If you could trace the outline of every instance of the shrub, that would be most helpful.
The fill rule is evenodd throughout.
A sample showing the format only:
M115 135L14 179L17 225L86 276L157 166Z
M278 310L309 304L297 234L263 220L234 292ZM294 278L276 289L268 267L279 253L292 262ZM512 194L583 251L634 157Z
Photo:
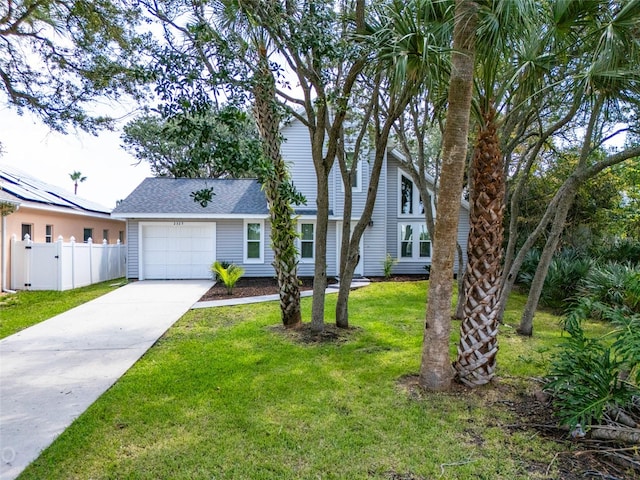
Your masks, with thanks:
M226 268L223 263L217 261L212 265L211 269L216 275L218 279L219 279L223 282L227 289L227 292L230 296L233 292L233 289L238 280L242 277L244 273L244 269L240 266L233 264L229 264Z
M601 245L594 249L591 253L593 257L597 258L599 262L607 262L630 263L636 265L640 265L640 240L628 239L618 239L620 238L610 241L604 240Z
M545 279L540 300L541 304L552 308L561 309L565 307L568 300L575 297L578 288L589 272L595 262L589 258L584 256L574 249L565 249L554 256ZM540 252L533 251L528 254L519 277L521 283L528 287L531 286L540 257Z
M391 277L392 273L393 266L397 263L397 260L393 258L391 254L387 253L385 258L383 262L383 274L384 278L388 280Z
M625 264L610 262L602 265L596 265L591 269L578 290L579 296L588 298L593 302L598 302L613 308L624 307L631 312L640 313L640 267L629 263Z
M556 412L562 423L574 428L578 423L585 428L602 420L604 414L611 408L624 408L629 406L640 393L640 314L632 314L624 307L612 308L601 303L583 299L565 319L565 328L570 335L562 350L552 357L550 372L547 378L549 382L545 388L552 396ZM580 323L596 310L616 328L610 335L612 340L586 338Z

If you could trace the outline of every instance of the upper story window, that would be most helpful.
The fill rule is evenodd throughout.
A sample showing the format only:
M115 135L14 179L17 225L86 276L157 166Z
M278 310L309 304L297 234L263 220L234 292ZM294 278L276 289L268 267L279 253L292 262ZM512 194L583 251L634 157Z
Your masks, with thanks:
M249 263L263 263L264 241L264 222L260 221L246 220L244 226L244 262Z
M108 229L104 229L103 232L103 240L106 240L107 243L109 243L109 231Z
M91 228L84 228L83 231L83 240L86 244L90 238L93 240L93 229Z
M410 177L401 172L399 174L399 196L398 200L399 206L399 216L420 215L424 215L424 207L421 196L417 187L411 179Z
M45 242L48 243L52 243L53 241L53 225L46 225L45 228Z
M124 231L122 230L120 230L118 236L118 240L119 238L120 243L124 243Z
M356 159L355 152L346 152L346 165L348 170L352 170L351 169L354 164L354 161L356 161L355 167L352 172L351 183L352 190L356 192L360 192L362 185L362 168L361 161ZM344 191L344 184L341 185Z
M300 238L300 254L301 262L312 261L314 260L315 243L315 223L306 222L299 222L298 227Z

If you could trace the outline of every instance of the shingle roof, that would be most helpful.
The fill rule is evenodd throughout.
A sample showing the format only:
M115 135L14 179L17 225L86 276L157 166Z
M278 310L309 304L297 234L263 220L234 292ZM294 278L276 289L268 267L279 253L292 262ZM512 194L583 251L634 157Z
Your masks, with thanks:
M268 210L266 198L258 182L252 179L178 179L161 177L159 178L147 178L125 199L114 209L113 214L120 217L133 217L139 214L159 214L178 215L183 214L214 215L243 215L268 214ZM193 200L191 194L196 191L207 188L213 188L213 197L205 208Z
M47 205L72 209L73 210L108 214L111 210L104 206L77 196L59 187L46 183L27 173L5 165L0 165L0 188L11 196L20 201L27 201Z

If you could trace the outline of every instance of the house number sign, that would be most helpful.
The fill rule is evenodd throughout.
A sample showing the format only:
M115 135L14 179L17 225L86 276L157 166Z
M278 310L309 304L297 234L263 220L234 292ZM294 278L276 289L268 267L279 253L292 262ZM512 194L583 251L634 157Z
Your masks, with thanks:
M181 226L185 223L181 221L176 221L172 224L175 226Z

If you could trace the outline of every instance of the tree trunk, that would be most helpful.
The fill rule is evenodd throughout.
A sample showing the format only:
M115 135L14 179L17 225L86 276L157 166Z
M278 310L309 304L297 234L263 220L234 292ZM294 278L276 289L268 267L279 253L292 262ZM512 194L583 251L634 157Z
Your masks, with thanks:
M485 125L479 131L473 156L470 221L470 232L468 242L468 258L464 281L464 316L461 326L458 356L455 366L460 381L468 386L474 387L489 383L495 374L496 358L498 347L498 303L499 297L502 253L505 182L502 155L500 151L495 121L495 112L493 108L484 115Z
M274 255L274 267L278 283L280 304L283 324L287 327L295 327L301 324L300 296L297 272L298 257L295 246L296 232L294 214L291 202L286 193L288 189L284 188L290 181L288 172L280 150L281 143L279 127L280 120L275 101L275 82L266 57L262 57L263 67L254 89L256 122L263 142L266 157L271 161L272 167L262 180L269 207L271 224L271 242Z
M457 238L457 232L467 148L470 111L472 95L475 52L475 36L478 6L474 1L456 0L451 76L448 95L449 106L443 141L442 164L434 239L434 252L431 270L419 382L422 387L429 390L449 390L453 374L453 370L449 354L453 269Z
M525 336L532 336L533 332L533 320L540 298L547 273L561 236L569 210L575 198L576 188L573 188L566 192L557 208L550 232L541 255L530 289L527 301L521 319L521 323L517 330L518 333Z
M324 322L325 308L325 293L327 285L327 270L326 261L328 228L329 206L328 172L324 172L323 168L316 165L317 179L317 215L315 249L315 263L313 291L311 329L315 332L323 332L325 324Z

